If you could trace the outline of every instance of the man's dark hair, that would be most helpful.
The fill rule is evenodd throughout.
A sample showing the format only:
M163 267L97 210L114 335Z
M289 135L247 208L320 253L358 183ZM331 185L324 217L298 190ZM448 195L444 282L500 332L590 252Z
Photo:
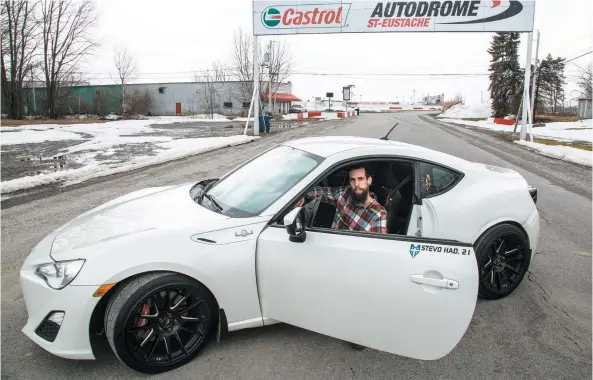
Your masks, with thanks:
M366 165L362 164L354 164L356 165L352 165L348 168L348 172L349 174L352 170L363 169L365 170L365 176L367 179L372 176L372 175L369 169Z

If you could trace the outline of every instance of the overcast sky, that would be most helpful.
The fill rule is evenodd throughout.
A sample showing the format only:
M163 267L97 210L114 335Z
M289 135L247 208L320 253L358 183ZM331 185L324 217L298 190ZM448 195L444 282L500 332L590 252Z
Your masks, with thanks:
M298 73L311 73L354 74L347 77L338 77L297 74L292 75L293 93L304 100L316 96L325 96L325 92L335 92L340 99L342 86L353 84L355 99L381 101L410 100L415 91L416 99L423 95L444 93L447 100L459 92L472 104L488 97L488 76L459 78L435 77L408 77L363 76L370 73L487 73L490 57L487 52L493 33L367 33L260 37L260 44L266 44L271 39L288 42L294 64L294 71ZM96 32L103 40L102 45L86 63L84 69L93 84L114 83L109 74L114 76L113 51L115 46L127 47L138 62L138 74L135 83L181 81L191 78L190 71L209 69L215 60L231 63L234 30L240 28L252 34L252 2L248 0L211 1L207 0L96 0L100 17ZM536 0L535 29L541 32L539 58L549 55L571 58L591 50L593 37L592 28L593 0ZM566 73L568 77L567 97L577 97L575 76L579 70L575 65L568 63ZM520 49L520 65L525 66L527 35L523 34ZM593 53L572 62L583 67L592 61Z

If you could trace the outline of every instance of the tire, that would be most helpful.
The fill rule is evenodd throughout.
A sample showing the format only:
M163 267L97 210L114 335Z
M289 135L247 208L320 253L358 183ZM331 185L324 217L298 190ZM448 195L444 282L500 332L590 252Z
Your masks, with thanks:
M517 226L505 223L495 226L480 237L475 245L476 258L478 262L479 278L479 296L484 299L491 300L501 299L511 294L521 283L529 267L531 256L528 238L524 232Z
M152 374L166 372L183 365L192 360L205 345L216 323L216 304L209 291L195 281L179 274L167 272L143 274L124 284L110 300L105 313L105 333L112 350L121 362L135 371Z

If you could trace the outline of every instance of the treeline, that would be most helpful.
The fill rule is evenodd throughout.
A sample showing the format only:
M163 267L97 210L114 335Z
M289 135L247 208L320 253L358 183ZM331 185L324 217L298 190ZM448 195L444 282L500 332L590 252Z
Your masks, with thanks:
M36 82L42 82L46 90L43 113L51 118L57 118L59 104L63 95L60 90L64 87L79 84L82 80L79 68L81 60L92 52L99 44L98 38L92 33L97 21L97 14L93 3L88 0L37 0L5 0L0 4L2 36L1 44L2 48L1 76L2 96L10 118L22 119L24 111L23 88L34 86Z
M495 33L488 52L491 56L489 89L491 93L493 117L504 117L508 115L517 115L520 109L524 86L524 77L525 73L518 60L518 51L520 40L520 33ZM544 58L531 65L531 77L529 83L530 96L535 93L533 115L545 113L560 113L566 97L564 89L566 83L564 74L566 58L553 56L549 54ZM536 69L537 71L535 90L532 85Z

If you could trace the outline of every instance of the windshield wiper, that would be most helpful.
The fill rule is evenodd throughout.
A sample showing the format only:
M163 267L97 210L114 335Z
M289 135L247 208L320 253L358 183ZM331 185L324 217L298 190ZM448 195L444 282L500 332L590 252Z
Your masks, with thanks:
M220 213L221 211L222 213L223 209L216 201L213 197L205 192L201 195L204 197L208 198L208 199L211 203L212 204L217 208Z

